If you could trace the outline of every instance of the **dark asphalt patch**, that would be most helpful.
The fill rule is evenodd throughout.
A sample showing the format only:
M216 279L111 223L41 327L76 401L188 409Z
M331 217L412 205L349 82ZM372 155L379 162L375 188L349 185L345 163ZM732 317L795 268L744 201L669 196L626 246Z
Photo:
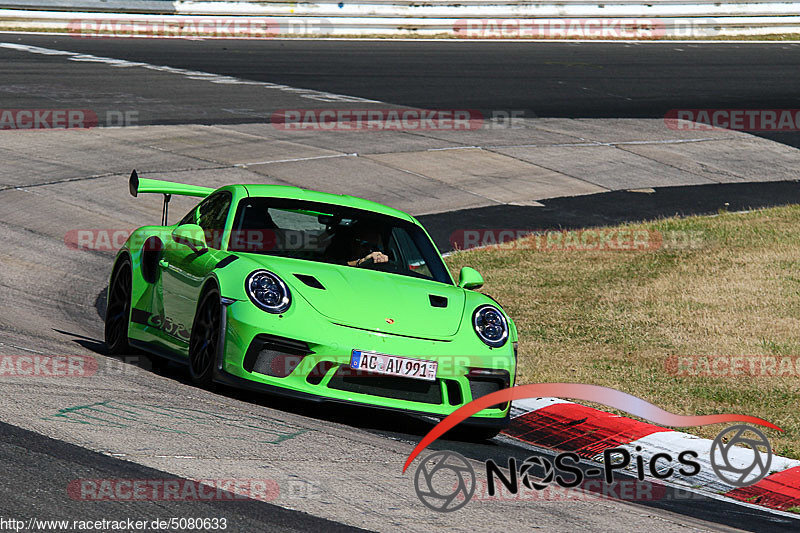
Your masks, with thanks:
M721 210L734 211L794 204L800 204L800 181L721 184L656 188L654 193L628 192L624 191L606 192L589 195L542 200L543 207L499 205L426 215L416 217L426 228L441 252L453 251L451 236L459 230L540 230L573 229L614 225L625 223L652 220L665 217L715 214Z
M182 479L176 476L134 463L114 458L7 424L0 421L0 464L4 473L0 480L0 516L22 520L33 518L45 520L146 520L178 518L227 518L227 531L274 531L307 533L311 531L341 532L362 530L261 501L249 500L200 502L196 501L176 502L75 501L68 496L67 487L74 479L132 479L145 480Z

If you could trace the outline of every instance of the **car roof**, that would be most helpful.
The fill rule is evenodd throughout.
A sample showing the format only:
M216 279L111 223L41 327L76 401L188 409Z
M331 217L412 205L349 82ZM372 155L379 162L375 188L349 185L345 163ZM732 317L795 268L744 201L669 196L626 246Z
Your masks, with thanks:
M417 224L419 223L409 214L373 201L349 195L335 194L311 190L293 186L262 184L247 184L242 186L250 197L259 197L303 200L329 204L363 210L381 214L397 218Z

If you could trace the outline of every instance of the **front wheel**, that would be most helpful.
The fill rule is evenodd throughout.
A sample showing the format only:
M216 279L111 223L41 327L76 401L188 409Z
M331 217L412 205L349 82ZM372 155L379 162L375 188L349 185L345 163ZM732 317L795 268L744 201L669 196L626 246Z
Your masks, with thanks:
M205 292L198 307L191 332L189 350L189 369L190 377L193 383L204 388L211 386L220 336L221 318L221 305L219 292L214 288Z
M108 294L108 299L106 311L104 337L109 353L113 355L122 355L130 352L128 341L128 332L131 303L132 282L131 265L127 258L120 261L113 274Z

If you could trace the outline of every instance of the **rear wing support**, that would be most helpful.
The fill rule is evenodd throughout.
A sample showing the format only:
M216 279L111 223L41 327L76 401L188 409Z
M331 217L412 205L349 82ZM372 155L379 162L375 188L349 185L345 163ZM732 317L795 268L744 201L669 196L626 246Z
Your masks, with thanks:
M168 206L173 194L186 196L190 196L204 198L211 194L215 190L207 187L189 185L145 178L139 178L137 171L134 169L131 174L129 181L129 190L132 196L137 197L139 193L152 193L163 194L164 200L162 211L162 225L166 226L168 222Z
M162 219L161 226L168 226L168 215L169 203L171 198L171 194L166 194L165 192L164 196L164 200L162 212Z

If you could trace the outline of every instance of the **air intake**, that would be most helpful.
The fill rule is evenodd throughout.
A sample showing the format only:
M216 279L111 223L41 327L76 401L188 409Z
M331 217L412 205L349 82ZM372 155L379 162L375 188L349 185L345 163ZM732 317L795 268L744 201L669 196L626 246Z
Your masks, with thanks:
M287 377L300 363L305 356L311 353L307 344L301 341L263 334L258 334L249 347L243 362L243 368L247 371L280 378Z
M448 301L446 297L430 294L429 297L430 303L432 307L444 308L447 307Z
M325 287L321 283L321 282L314 277L310 275L302 274L294 274L295 277L306 285L310 287L318 289L325 290Z

